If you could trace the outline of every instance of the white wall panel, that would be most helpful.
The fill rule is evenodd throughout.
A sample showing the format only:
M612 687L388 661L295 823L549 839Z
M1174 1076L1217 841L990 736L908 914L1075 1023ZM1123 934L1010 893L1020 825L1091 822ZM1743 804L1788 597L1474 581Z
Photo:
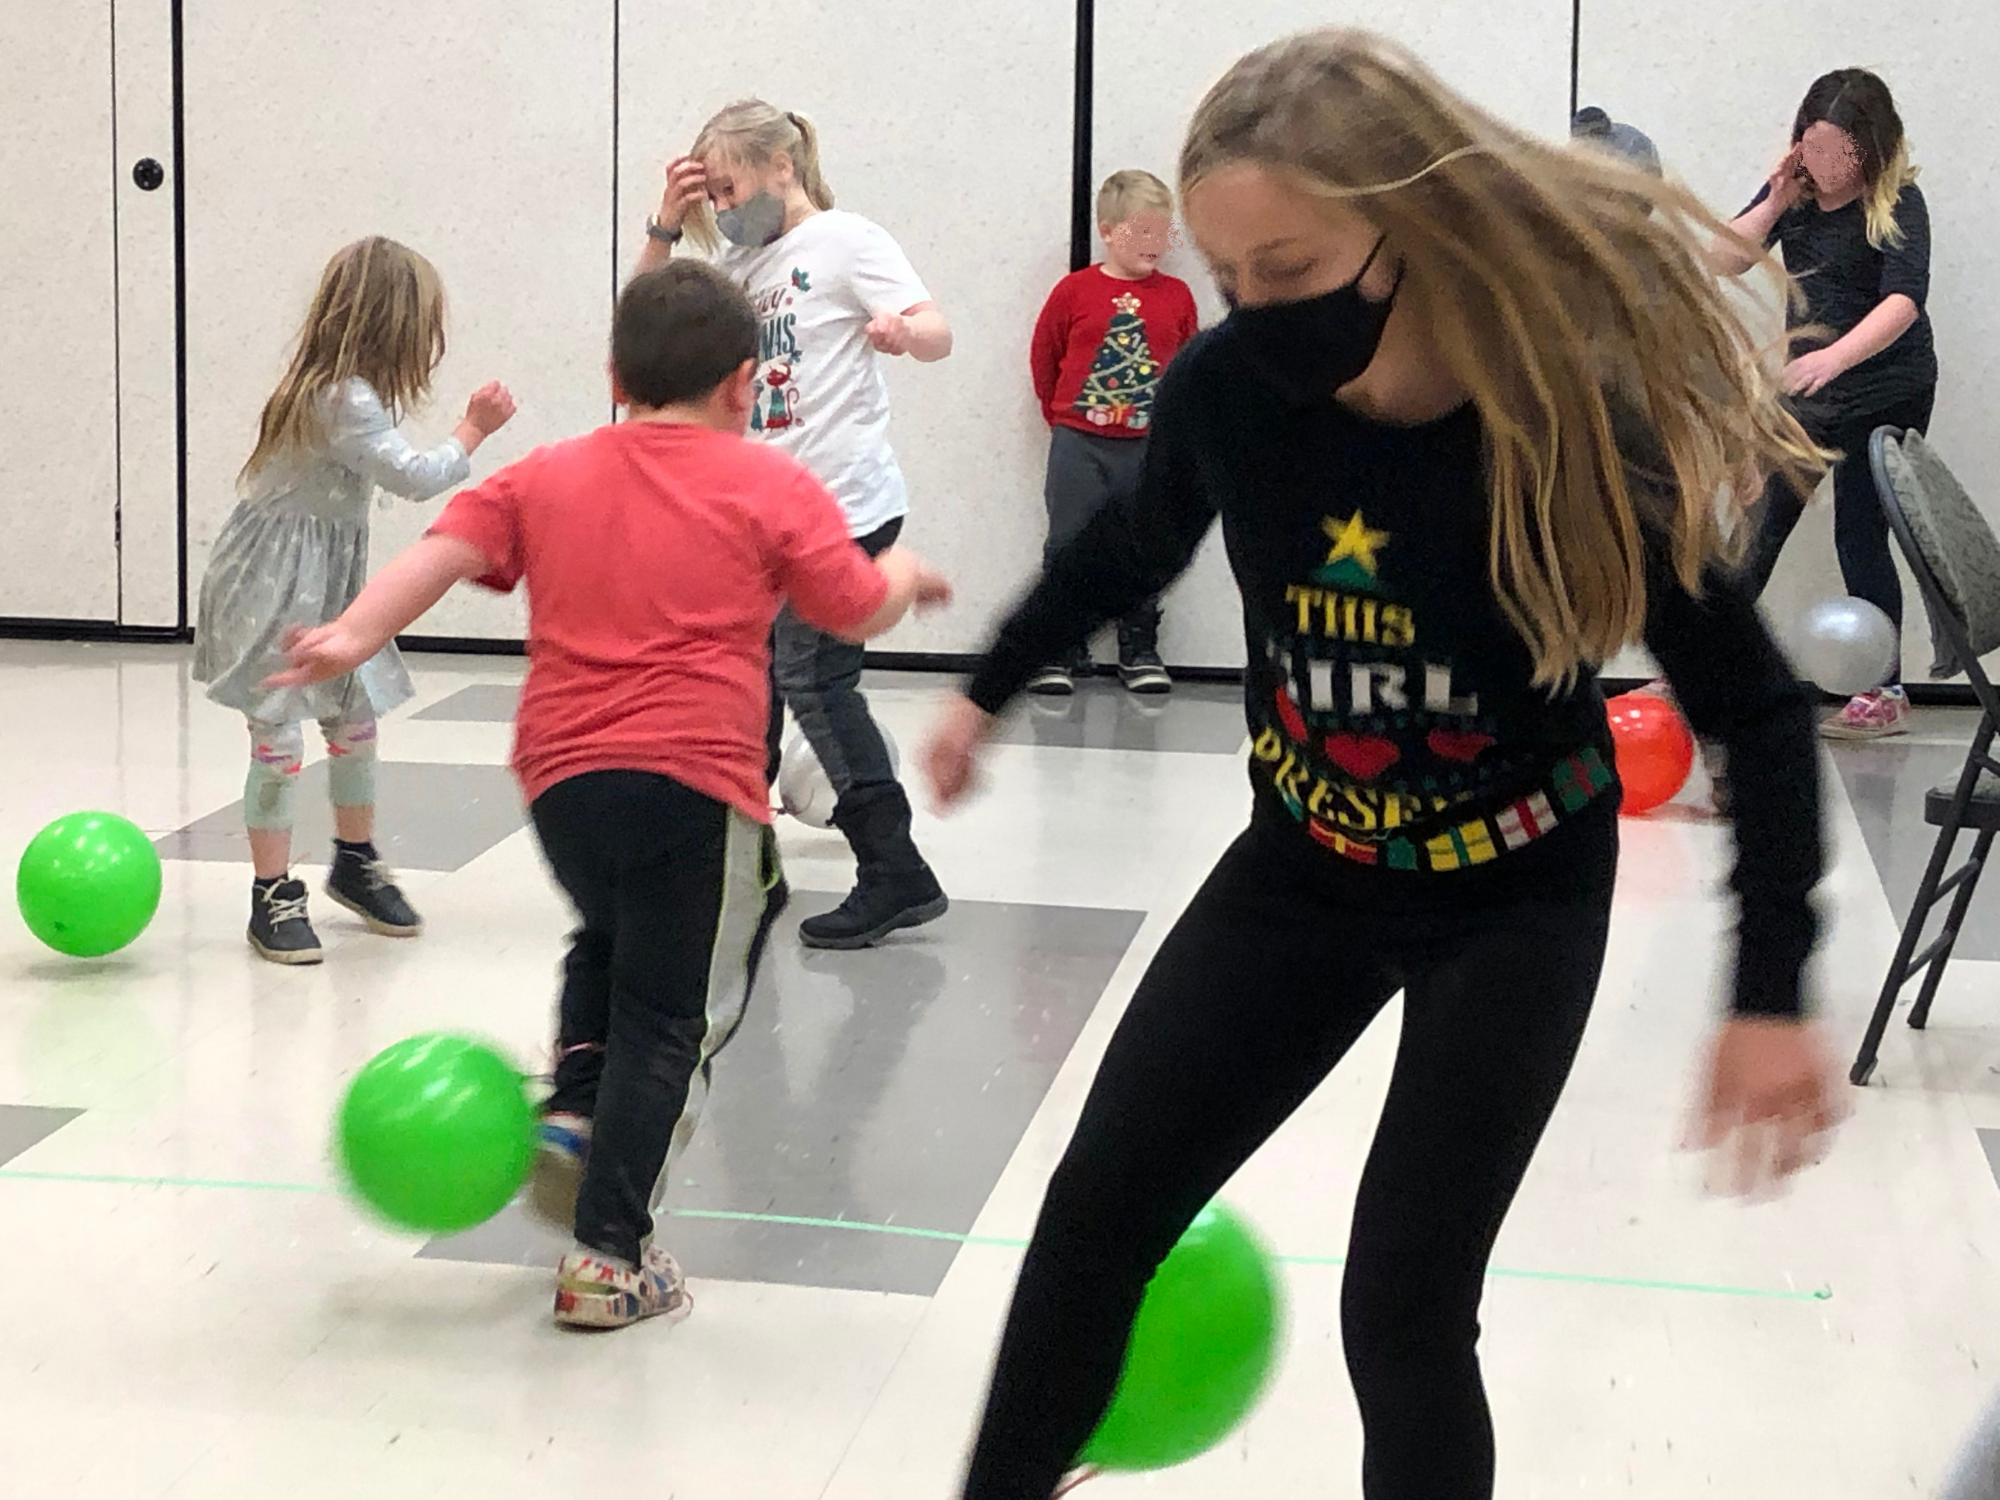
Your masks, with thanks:
M0 485L5 544L0 550L0 616L110 621L116 618L117 413L115 371L111 10L108 0L77 0L62 6L0 5L0 249Z
M470 0L429 0L419 8L386 0L354 0L335 9L298 0L203 0L185 16L190 565L192 589L234 499L234 477L253 443L259 409L279 376L325 259L344 242L375 232L408 242L439 266L449 297L449 353L436 381L434 405L405 428L425 441L446 435L477 385L497 377L514 389L520 415L474 457L475 478L543 443L603 423L611 411L604 373L613 280L610 237L613 0L518 0L500 9ZM521 602L459 589L414 627L420 633L519 639L525 618ZM373 557L377 566L417 538L443 500L374 511Z
M114 177L118 244L119 580L120 622L127 625L174 626L180 619L178 450L172 160L171 19L169 8L150 0L115 0L116 150ZM134 182L134 164L150 157L169 174L156 190L144 191Z
M1548 133L1566 132L1571 30L1570 0L1517 0L1501 6L1486 0L1255 0L1222 6L1205 0L1097 0L1093 167L1098 181L1117 168L1142 167L1173 183L1186 124L1204 92L1241 55L1277 37L1313 26L1335 24L1363 26L1399 40L1472 100L1518 125ZM1242 666L1243 643L1239 600L1216 537L1168 602L1164 649L1170 663ZM1169 254L1162 268L1194 285L1206 325L1221 315L1220 300L1190 246Z
M1030 387L1026 358L1033 322L1049 287L1067 270L1073 27L1068 5L938 7L877 0L788 9L782 17L722 0L688 0L672 6L626 6L621 41L620 254L629 269L647 214L657 206L664 162L687 149L703 121L721 105L753 94L810 116L822 132L824 166L838 204L880 222L901 244L955 328L955 351L940 364L891 361L892 440L909 481L913 510L906 537L954 576L958 605L938 617L910 620L879 645L888 650L969 651L980 645L995 615L1031 575L1045 529L1040 489L1046 440Z
M1866 66L1881 72L1894 91L1909 133L1933 220L1934 246L1930 303L1941 370L1939 399L1931 437L1992 519L2000 523L2000 428L1991 419L1992 393L2000 384L2000 115L1988 106L2000 44L2000 9L1987 0L1946 0L1898 10L1892 26L1869 0L1782 0L1731 9L1726 26L1696 26L1674 8L1584 0L1579 73L1580 95L1652 134L1668 168L1726 217L1746 204L1785 147L1796 106L1814 77L1838 66ZM1780 636L1814 599L1844 592L1833 551L1830 501L1809 509L1773 580L1765 602ZM1922 610L1906 574L1905 671L1920 682L1930 657Z

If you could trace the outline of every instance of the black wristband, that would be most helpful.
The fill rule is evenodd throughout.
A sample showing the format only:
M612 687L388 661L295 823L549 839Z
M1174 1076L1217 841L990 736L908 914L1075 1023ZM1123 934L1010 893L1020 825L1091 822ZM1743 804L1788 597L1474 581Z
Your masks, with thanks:
M656 217L648 217L646 231L649 238L668 245L675 245L681 240L683 232L680 228L668 229L661 225Z

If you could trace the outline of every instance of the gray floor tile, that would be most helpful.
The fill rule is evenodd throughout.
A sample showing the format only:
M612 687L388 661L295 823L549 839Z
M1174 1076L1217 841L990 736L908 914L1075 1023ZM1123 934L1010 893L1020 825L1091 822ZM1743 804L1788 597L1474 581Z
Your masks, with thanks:
M518 705L520 690L519 684L489 684L471 684L412 715L412 719L441 721L511 723Z
M78 1109L0 1104L0 1165L10 1161L60 1129L84 1112Z
M1247 736L1242 688L1231 684L1182 683L1165 699L1145 700L1127 692L1112 679L1091 679L1079 684L1077 693L1067 698L1031 697L1008 716L994 738L1003 743L1072 748L1237 755L1242 749Z
M1834 746L1833 757L1888 900L1899 922L1906 918L1939 830L1924 821L1924 799L1930 787L1954 780L1962 766L1971 720L1961 714L1954 719L1966 727L1951 735L1939 710L1919 710L1917 736ZM1953 957L2000 960L2000 879L1989 869L1973 899ZM1961 859L1970 846L1971 834L1961 834L1957 850Z
M1996 1180L1996 1185L2000 1185L2000 1130L1981 1128L1977 1133Z
M857 954L812 953L796 941L797 921L834 905L834 895L801 893L777 932L742 1032L717 1062L714 1094L700 1134L677 1169L670 1207L865 1222L967 1233L1142 921L1137 912L962 901L936 927ZM956 1252L952 1243L844 1230L682 1218L667 1231L676 1254L694 1276L930 1295ZM515 1209L479 1229L426 1247L425 1256L508 1264L553 1264L569 1241Z
M505 766L383 761L377 767L378 848L392 867L447 872L459 869L527 825L514 776ZM249 856L240 800L154 841L162 859L248 864ZM332 817L327 798L327 762L322 760L302 770L296 792L295 859L308 866L325 860L332 835Z

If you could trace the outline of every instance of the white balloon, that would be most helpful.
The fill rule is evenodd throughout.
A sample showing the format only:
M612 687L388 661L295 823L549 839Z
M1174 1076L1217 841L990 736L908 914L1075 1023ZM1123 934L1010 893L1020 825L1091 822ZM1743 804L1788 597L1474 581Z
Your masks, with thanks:
M1806 611L1795 637L1794 656L1807 677L1828 693L1847 697L1881 686L1892 668L1898 644L1894 625L1878 607L1860 598L1844 597L1819 601Z
M832 816L837 799L830 781L803 732L795 727L782 747L777 787L780 804L784 812L811 827L827 828L832 826ZM900 769L899 749L893 737L884 727L882 733L893 774Z

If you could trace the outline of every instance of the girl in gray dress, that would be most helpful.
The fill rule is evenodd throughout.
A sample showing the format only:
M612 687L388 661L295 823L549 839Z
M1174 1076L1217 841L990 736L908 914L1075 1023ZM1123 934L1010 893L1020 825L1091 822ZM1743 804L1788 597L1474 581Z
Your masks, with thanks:
M414 937L422 924L377 856L373 842L376 718L412 696L411 684L394 643L348 676L303 688L267 689L266 679L285 668L287 635L338 618L367 581L369 501L377 487L414 501L427 499L467 479L470 454L514 413L512 398L498 382L477 390L449 440L426 452L415 449L395 428L400 415L425 398L445 348L443 292L436 271L423 257L391 240L371 236L337 252L323 274L288 371L262 411L258 442L239 479L242 499L221 530L202 581L193 670L214 700L246 715L252 744L244 804L254 867L249 942L265 958L284 964L318 963L322 950L308 919L306 887L289 874L294 786L302 764L304 719L317 719L327 745L336 837L327 893L380 934Z

